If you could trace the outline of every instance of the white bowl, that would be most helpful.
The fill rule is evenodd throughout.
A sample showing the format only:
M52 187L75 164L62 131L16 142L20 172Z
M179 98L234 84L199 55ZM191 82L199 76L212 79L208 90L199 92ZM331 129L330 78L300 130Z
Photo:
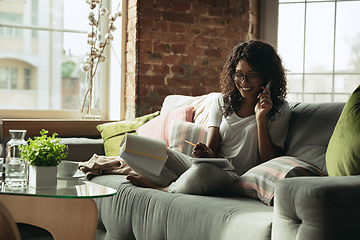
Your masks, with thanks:
M72 161L62 160L60 164L57 167L57 177L70 177L74 176L74 175L77 171L79 163L74 161Z

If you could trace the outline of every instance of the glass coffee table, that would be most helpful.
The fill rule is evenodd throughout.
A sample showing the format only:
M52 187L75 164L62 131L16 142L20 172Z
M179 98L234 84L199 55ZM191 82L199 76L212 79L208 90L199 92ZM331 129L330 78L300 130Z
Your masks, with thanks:
M94 239L97 224L98 214L98 210L93 198L97 198L111 196L116 194L116 190L108 187L93 183L82 178L80 179L73 179L67 180L57 179L57 188L51 189L36 189L28 186L22 189L12 189L7 187L2 183L0 194L0 200L8 209L17 223L23 223L32 225L43 228L50 232L55 240L82 239Z

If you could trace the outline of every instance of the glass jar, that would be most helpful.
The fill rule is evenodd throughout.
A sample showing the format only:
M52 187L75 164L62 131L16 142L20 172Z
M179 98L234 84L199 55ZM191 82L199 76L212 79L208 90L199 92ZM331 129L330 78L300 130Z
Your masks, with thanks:
M19 150L19 146L23 145L27 145L27 142L23 139L25 138L26 130L9 130L11 138L7 143L6 148L5 172L5 182L6 186L13 188L23 188L27 186L28 178L28 164L25 160L20 158Z

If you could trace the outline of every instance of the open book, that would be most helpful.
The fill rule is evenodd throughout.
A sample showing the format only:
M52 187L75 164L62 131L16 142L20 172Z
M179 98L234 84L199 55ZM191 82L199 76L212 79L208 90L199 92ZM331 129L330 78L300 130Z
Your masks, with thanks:
M195 163L210 163L215 165L224 170L234 170L234 167L228 159L224 158L191 158L191 162L192 161Z
M126 133L120 145L120 157L129 165L133 164L141 168L157 175L159 175L165 163L167 158L166 149L166 145L165 141L160 140L142 136L131 134Z

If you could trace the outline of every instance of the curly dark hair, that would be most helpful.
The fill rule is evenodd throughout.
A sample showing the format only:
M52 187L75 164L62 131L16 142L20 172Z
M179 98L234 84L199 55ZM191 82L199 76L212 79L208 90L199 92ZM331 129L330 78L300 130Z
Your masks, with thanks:
M241 101L242 97L233 80L232 75L235 71L238 63L241 59L246 60L250 67L256 71L259 72L264 83L264 87L269 81L271 84L271 93L270 97L273 103L273 107L267 115L268 119L273 120L286 98L287 92L287 84L285 72L281 59L274 48L269 44L259 40L252 40L250 41L244 42L234 47L227 60L223 68L220 81L221 90L223 94L224 103L223 110L223 116L228 116L232 113L238 111L241 107Z

